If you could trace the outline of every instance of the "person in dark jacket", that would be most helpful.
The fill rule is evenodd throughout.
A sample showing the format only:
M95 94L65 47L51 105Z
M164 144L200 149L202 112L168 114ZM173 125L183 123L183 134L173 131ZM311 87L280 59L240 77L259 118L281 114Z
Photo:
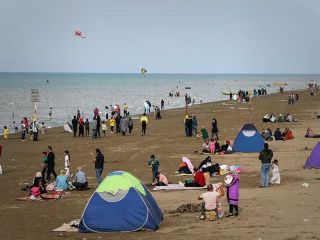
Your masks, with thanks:
M57 175L55 171L55 155L52 150L52 146L48 146L47 164L47 175L46 180L49 181L50 179L51 172L53 174L56 179Z
M96 149L95 152L96 152L96 156L94 157L93 153L91 153L92 159L92 160L95 164L95 167L96 177L99 185L102 181L102 180L101 176L103 171L104 165L104 156L101 152L100 149Z
M212 134L211 138L215 138L213 139L218 140L218 132L217 121L214 117L212 120L211 126L212 124L211 130L211 134Z
M274 137L276 141L279 140L283 140L282 134L279 128L278 127L274 133Z
M100 135L101 121L100 115L98 115L96 116L97 124L97 135L100 139L101 136Z
M76 136L78 124L78 120L76 116L73 116L72 123L72 128L74 135L75 138Z
M270 170L271 165L271 161L273 157L273 152L269 147L267 143L264 144L264 149L260 152L259 157L260 162L261 160L261 187L268 187Z

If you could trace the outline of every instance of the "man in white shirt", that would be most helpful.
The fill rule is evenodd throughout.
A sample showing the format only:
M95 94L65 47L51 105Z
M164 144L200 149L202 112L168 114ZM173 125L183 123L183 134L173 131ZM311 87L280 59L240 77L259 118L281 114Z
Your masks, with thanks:
M201 194L199 198L197 199L201 200L203 199L204 201L201 206L201 217L199 218L204 219L205 217L205 211L216 211L217 209L217 203L219 195L219 193L213 190L213 188L212 184L209 184L207 187L207 192Z

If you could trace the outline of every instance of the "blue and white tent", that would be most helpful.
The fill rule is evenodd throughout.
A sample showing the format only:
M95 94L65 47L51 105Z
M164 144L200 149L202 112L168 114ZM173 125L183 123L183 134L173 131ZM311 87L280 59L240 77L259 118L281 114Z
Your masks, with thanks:
M259 152L263 150L264 148L264 140L259 132L253 124L244 124L241 129L233 143L233 150L236 152Z
M158 229L163 219L163 216L161 211L153 197L147 188L136 178L128 172L119 171L110 173L98 187L91 197L82 215L79 227L79 232L123 232L143 230L151 230L153 231Z

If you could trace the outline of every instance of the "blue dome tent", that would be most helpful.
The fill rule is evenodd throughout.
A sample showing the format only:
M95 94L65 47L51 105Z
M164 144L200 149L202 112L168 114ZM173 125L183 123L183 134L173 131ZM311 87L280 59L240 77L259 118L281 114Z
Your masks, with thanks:
M253 152L259 152L263 150L264 148L264 140L257 129L256 128L253 124L244 124L241 129L233 143L233 150L236 152L244 152L248 153Z
M93 194L87 204L82 215L79 227L79 232L123 232L143 230L150 230L154 231L158 229L163 219L163 216L161 211L153 197L147 188L136 178L128 172L118 171L111 173L106 177Z

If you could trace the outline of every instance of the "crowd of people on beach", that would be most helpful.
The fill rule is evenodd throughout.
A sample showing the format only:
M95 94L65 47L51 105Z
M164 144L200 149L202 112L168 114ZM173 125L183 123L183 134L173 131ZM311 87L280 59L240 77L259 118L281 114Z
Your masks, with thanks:
M269 128L266 129L264 129L261 133L261 135L265 141L273 141L273 140L277 141L281 140L284 141L294 139L293 131L288 128L285 128L282 132L278 127L272 134L272 130Z
M183 157L176 173L193 176L192 178L179 183L179 187L193 188L206 188L207 192L200 195L199 199L204 201L201 207L201 219L213 220L223 216L222 209L219 199L226 194L229 205L229 211L227 216L239 216L238 202L239 204L240 172L240 166L230 166L224 167L217 162L213 162L211 156L206 156L197 167L193 167L190 159ZM59 169L58 175L55 168L55 156L52 146L48 146L47 151L42 152L42 170L36 173L31 185L23 189L29 191L30 199L36 199L50 197L49 191L56 191L85 190L89 189L88 178L82 166L77 166L77 172L71 171L71 159L69 150L63 152L64 168ZM117 134L124 136L132 134L134 123L133 119L128 110L128 106L125 102L122 113L119 105L110 106L110 116L109 107L105 106L105 112L103 118L98 108L93 109L93 118L85 120L79 109L69 125L74 137L84 137L90 136L95 139L105 136L110 127L110 135ZM199 131L197 116L189 114L184 117L184 133L186 137L193 137L202 139L202 149L194 152L208 155L233 153L231 141L227 140L220 144L218 122L216 118L212 118L209 129L210 135L204 124ZM271 184L280 184L280 171L278 159L273 160L273 152L265 142L264 148L259 154L258 158L261 162L261 187L267 187ZM38 133L46 134L47 129L44 123L40 124L34 116L30 124L27 118L22 119L20 127L21 138L24 142L27 134L31 134L33 141L39 141ZM140 120L142 137L147 135L147 127L151 112L151 106L153 106L154 119L161 119L161 110L165 108L163 98L159 107L151 104L149 100L144 101L144 110ZM160 170L160 161L153 153L147 163L152 170L152 186L157 187L171 184L168 179ZM261 135L265 141L289 140L294 138L293 131L286 127L282 132L278 127L274 132L268 128L262 131ZM102 175L104 168L104 156L98 147L94 153L90 153L98 185L102 182ZM263 116L263 122L292 122L296 121L289 113L277 116L273 113ZM237 97L241 101L250 101L251 96L258 96L267 94L267 90L263 88L252 92L239 90ZM211 177L225 174L224 183L216 186L210 182ZM299 98L298 94L290 94L288 104L295 104ZM313 133L312 128L307 128L306 137L315 138L320 136ZM8 140L9 132L5 126L4 131L4 139ZM191 99L186 95L186 104L191 103ZM235 97L230 92L230 98ZM273 175L270 179L270 170Z
M277 117L274 113L268 114L267 113L263 116L262 121L265 122L273 122L271 123L280 122L297 122L297 118L296 120L290 113L283 114L285 115L279 114Z

